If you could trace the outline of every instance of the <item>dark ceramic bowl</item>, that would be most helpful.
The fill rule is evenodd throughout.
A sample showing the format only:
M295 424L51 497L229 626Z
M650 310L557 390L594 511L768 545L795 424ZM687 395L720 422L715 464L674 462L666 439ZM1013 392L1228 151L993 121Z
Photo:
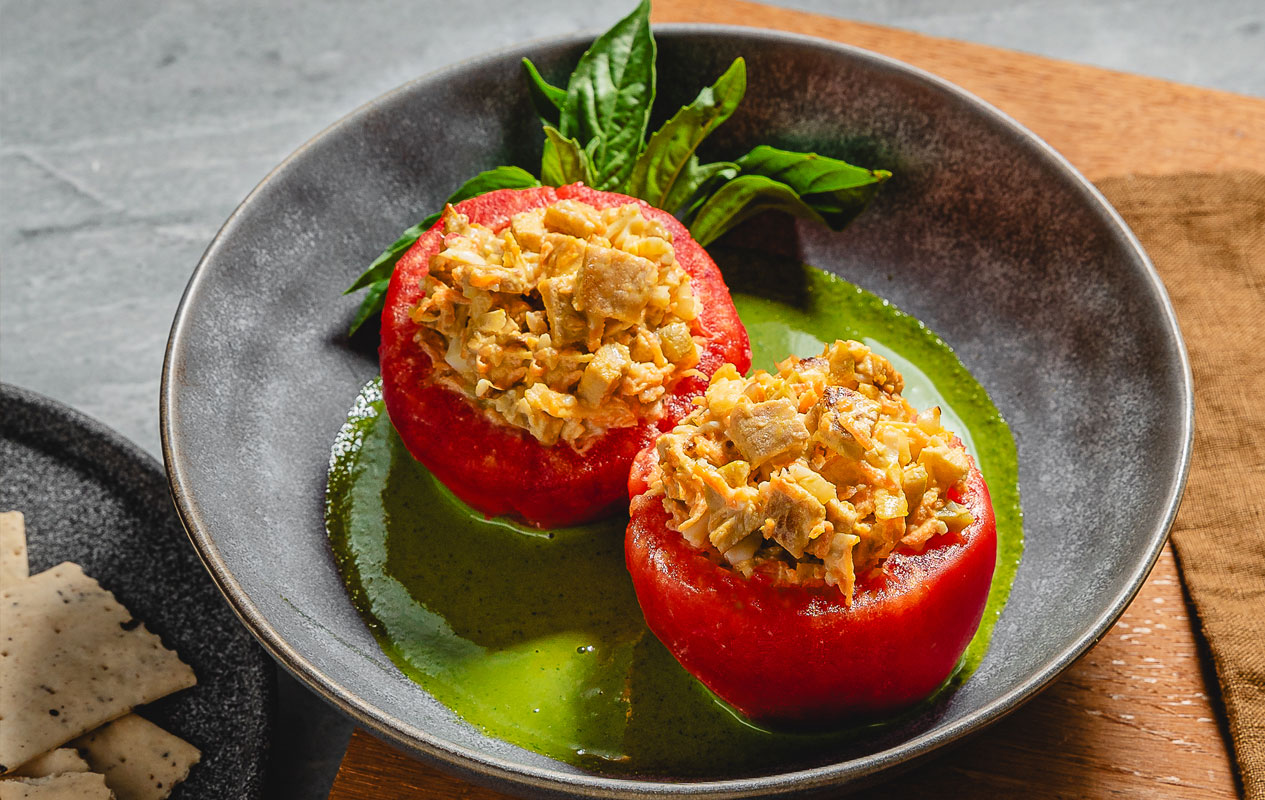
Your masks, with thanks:
M162 468L153 457L102 424L54 400L0 382L0 509L24 512L31 574L39 573L64 561L75 561L195 670L198 685L137 709L140 714L200 748L201 760L171 795L172 800L255 800L264 797L272 715L275 707L275 669L263 651L239 625L189 545L171 503Z
M872 739L782 765L775 774L717 775L706 781L641 781L591 774L480 734L401 674L381 652L347 597L324 536L322 504L330 446L359 387L378 371L372 344L349 342L344 333L358 301L339 294L378 252L474 172L502 163L536 167L541 136L520 75L519 59L529 54L554 81L562 80L591 39L577 36L519 47L420 79L359 109L315 138L268 176L226 223L195 272L174 322L162 382L162 434L171 486L188 531L225 594L256 635L290 670L365 726L448 769L511 791L621 797L653 795L754 796L854 785L978 731L1030 699L1103 635L1133 598L1161 549L1181 495L1190 453L1193 414L1190 372L1176 320L1157 274L1127 227L1096 190L1045 144L1000 112L942 80L872 53L802 37L737 28L667 26L659 29L660 115L677 108L741 54L749 61L750 87L739 112L707 142L707 156L734 156L761 142L840 156L895 173L872 209L842 234L799 224L795 232L800 257L879 293L920 318L952 345L1010 422L1017 439L1028 548L983 666L962 688L934 709Z

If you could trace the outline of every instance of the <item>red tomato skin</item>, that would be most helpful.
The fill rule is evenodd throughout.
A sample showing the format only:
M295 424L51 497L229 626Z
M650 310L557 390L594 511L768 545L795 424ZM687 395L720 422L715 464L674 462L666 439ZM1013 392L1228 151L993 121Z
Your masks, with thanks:
M466 503L488 516L513 515L544 529L577 524L609 515L625 505L628 474L634 455L693 409L691 399L703 393L708 381L697 376L680 380L664 403L664 414L657 422L608 431L581 454L563 442L547 448L522 429L489 418L460 393L433 382L431 360L413 341L417 328L408 313L423 297L421 286L431 258L442 246L442 223L437 223L398 261L385 298L379 351L385 404L391 420L411 454ZM701 349L698 369L708 376L727 361L745 373L751 358L748 338L717 266L674 217L637 199L577 185L496 191L461 202L455 207L474 221L500 231L514 214L566 199L578 200L599 208L637 203L646 217L659 220L673 235L677 260L691 278L691 288L700 305L700 323L708 344Z
M982 620L996 560L996 527L987 487L973 463L962 493L949 495L969 508L976 521L959 535L937 536L922 554L896 552L888 559L885 580L857 586L851 608L836 587L778 586L757 572L750 580L715 564L668 527L669 517L660 497L645 496L647 474L657 457L651 447L638 456L630 476L631 516L626 538L626 560L648 627L691 674L749 718L778 725L819 725L842 720L888 715L926 698L949 676Z

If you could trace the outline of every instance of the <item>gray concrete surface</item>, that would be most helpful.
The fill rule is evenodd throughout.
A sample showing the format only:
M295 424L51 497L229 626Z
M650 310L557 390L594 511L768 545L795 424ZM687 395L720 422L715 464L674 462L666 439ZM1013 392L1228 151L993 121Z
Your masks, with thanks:
M557 0L553 2L394 0L251 3L246 0L3 0L0 4L0 379L50 395L101 420L158 455L157 403L159 375L168 328L189 273L222 221L273 165L340 115L411 78L465 57L534 37L607 27L631 5L630 0ZM1022 50L1259 96L1265 95L1265 5L1258 0L1017 2L1005 0L779 0L780 5ZM284 675L272 774L275 797L318 798L327 794L351 725Z

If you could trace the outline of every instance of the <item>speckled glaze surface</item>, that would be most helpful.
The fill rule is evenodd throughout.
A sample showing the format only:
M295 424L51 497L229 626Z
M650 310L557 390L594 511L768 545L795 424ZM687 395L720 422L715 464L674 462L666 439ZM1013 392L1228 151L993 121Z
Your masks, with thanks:
M274 702L274 673L265 653L240 625L191 547L172 506L162 468L153 458L102 425L53 400L0 383L0 510L20 510L25 515L31 573L36 573L68 560L79 564L195 669L198 685L139 709L139 713L198 747L203 759L171 796L175 800L262 797Z
M339 294L377 253L475 171L504 163L536 169L541 136L518 70L527 54L556 82L562 80L589 41L575 38L530 44L424 77L364 106L314 139L271 174L228 221L195 272L175 321L164 371L161 428L169 475L181 515L216 579L255 633L289 669L377 733L474 780L529 794L633 797L657 795L762 796L852 788L959 740L1006 714L1044 687L1104 633L1133 597L1162 547L1185 482L1193 419L1189 369L1176 320L1157 276L1133 236L1097 192L1048 147L996 110L936 78L879 56L814 39L735 28L670 26L659 29L659 120L687 101L739 54L747 58L750 84L743 106L706 144L704 158L734 157L760 142L834 155L895 173L873 208L842 234L796 224L782 240L792 256L842 275L918 316L955 348L1012 425L1018 447L1028 550L983 666L962 689L915 720L834 752L814 752L774 774L718 775L706 781L624 780L590 774L487 737L468 727L396 670L380 651L346 596L325 540L321 515L328 449L357 391L377 370L372 341L348 341L344 333L358 300Z

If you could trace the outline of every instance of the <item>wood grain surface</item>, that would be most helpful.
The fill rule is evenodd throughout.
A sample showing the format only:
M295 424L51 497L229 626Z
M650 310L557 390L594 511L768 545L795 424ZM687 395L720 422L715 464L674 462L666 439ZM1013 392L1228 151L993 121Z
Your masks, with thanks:
M1235 798L1237 792L1227 737L1218 720L1216 683L1201 656L1193 619L1182 591L1171 549L1167 547L1151 576L1120 622L1052 687L1005 720L927 764L858 795L863 798L895 797L1172 798ZM1265 101L1000 49L748 3L725 0L655 0L655 22L709 22L773 28L832 39L883 53L940 75L991 102L1043 137L1092 180L1121 175L1265 168ZM353 737L330 797L337 800L432 797L489 800L506 796L449 776L358 730Z

